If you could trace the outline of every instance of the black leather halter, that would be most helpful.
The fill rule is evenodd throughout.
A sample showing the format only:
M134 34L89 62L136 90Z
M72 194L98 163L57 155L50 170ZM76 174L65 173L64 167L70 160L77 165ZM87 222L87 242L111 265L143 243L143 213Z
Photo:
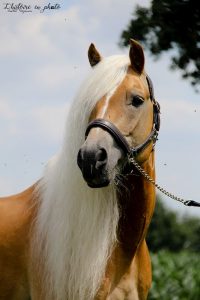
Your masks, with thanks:
M150 96L150 98L153 104L153 123L152 130L148 137L147 137L143 143L135 147L130 147L128 143L125 138L119 130L114 124L107 120L103 119L96 119L90 122L87 127L85 134L86 139L88 135L90 130L95 127L99 127L109 132L116 142L123 150L127 155L134 156L134 157L137 155L147 147L150 143L151 142L153 142L153 147L155 145L160 127L160 107L159 103L155 100L154 93L153 85L151 80L149 76L147 75L146 74L146 79L148 84Z
M122 148L126 155L128 155L129 159L133 158L135 162L134 165L138 165L137 169L141 172L139 164L135 161L134 157L142 151L153 141L153 149L157 139L158 134L160 127L160 107L159 103L155 100L154 93L153 85L150 77L146 75L146 79L149 87L150 98L153 104L153 122L152 131L143 143L135 147L131 148L125 138L119 130L114 124L109 121L102 119L98 119L94 120L88 124L85 134L86 139L90 130L95 127L99 127L109 132L111 136L115 139L116 143ZM151 179L149 175L144 171L143 175L163 193L171 198L180 202L187 206L193 206L200 207L200 203L193 200L186 200L179 198L168 192L158 185L155 181ZM138 167L139 166L139 170Z

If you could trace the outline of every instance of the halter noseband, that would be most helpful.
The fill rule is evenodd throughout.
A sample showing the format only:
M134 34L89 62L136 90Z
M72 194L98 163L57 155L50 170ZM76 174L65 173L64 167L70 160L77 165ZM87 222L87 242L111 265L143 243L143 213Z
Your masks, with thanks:
M148 84L150 96L150 98L153 104L153 125L151 133L149 135L143 143L135 147L130 147L128 143L122 134L114 124L109 121L102 119L96 119L90 122L87 127L85 133L85 137L86 139L88 135L90 130L95 127L99 127L109 132L116 142L123 150L127 155L134 156L134 157L137 155L146 148L149 144L149 143L153 141L153 146L155 145L160 127L160 107L159 103L155 100L154 93L153 85L151 80L149 76L147 75L146 74L146 79Z

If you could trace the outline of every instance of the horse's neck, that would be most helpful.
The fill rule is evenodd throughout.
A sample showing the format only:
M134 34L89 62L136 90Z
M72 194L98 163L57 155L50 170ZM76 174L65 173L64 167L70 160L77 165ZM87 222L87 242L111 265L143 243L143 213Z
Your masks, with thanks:
M132 262L138 248L144 239L153 213L155 202L155 187L150 183L134 169L133 171L134 175L127 176L123 181L120 188L117 193L120 215L118 226L118 241L108 262L106 272L106 278L110 278L111 286L111 290L119 283L123 275L131 270ZM142 166L149 175L153 178L155 177L154 164L154 154L152 153L148 161L144 162ZM107 282L105 279L99 291L100 295L103 290L107 291Z
M119 222L118 233L118 238L124 250L132 256L135 252L140 243L144 238L151 220L152 215L154 210L155 202L155 187L150 183L141 175L134 169L133 173L135 175L129 175L123 184L125 186L121 188L118 194L118 199L120 207L121 215ZM149 158L142 166L147 173L153 178L155 178L154 159L154 153L152 152Z

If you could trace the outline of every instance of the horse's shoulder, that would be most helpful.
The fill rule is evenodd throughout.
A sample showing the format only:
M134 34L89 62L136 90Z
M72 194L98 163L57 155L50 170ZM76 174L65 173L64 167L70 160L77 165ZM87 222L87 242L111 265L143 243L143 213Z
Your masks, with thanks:
M24 191L18 194L2 198L0 198L0 243L2 241L10 243L11 242L18 243L21 239L25 237L30 229L31 222L32 218L33 220L36 203L35 184Z
M28 266L30 230L34 214L34 193L35 187L34 185L21 193L0 199L0 264L1 268L0 277L0 299L28 299L29 295L27 273Z

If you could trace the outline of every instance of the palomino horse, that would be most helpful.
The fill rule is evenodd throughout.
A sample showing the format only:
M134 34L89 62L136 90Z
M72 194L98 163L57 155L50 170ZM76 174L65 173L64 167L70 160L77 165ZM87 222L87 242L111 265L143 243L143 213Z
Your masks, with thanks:
M131 40L129 57L121 55L102 58L92 43L88 52L90 64L92 65L91 72L75 98L68 115L64 142L60 152L48 162L42 178L38 182L20 194L0 199L0 300L105 300L129 300L146 299L151 283L151 263L145 239L154 208L155 196L155 187L147 182L128 161L127 149L132 148L135 158L153 179L155 175L154 162L154 143L156 138L155 109L151 83L144 71L144 56L142 48L137 42Z

